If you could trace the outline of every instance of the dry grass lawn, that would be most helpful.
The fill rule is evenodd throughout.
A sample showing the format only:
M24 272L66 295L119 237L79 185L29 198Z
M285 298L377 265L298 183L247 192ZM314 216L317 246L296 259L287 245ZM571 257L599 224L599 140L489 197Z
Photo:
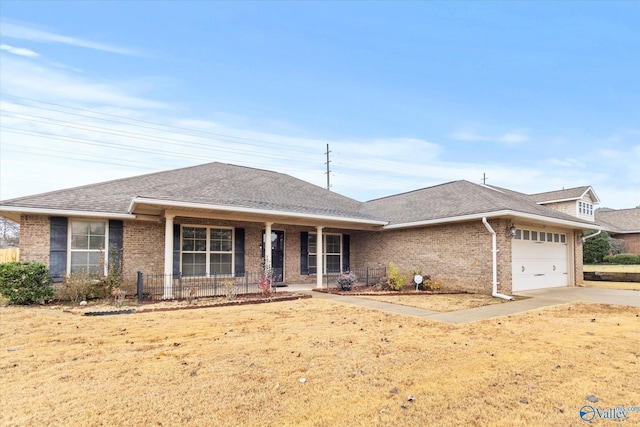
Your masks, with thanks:
M604 272L619 272L636 273L640 273L640 265L584 265L582 269L586 272L597 272L595 271Z
M358 296L362 298L414 307L433 311L444 312L454 311L482 306L504 303L508 301L487 295L473 294L442 294L438 295L407 295L363 296Z
M598 396L597 406L640 405L640 308L579 303L463 325L452 325L385 313L319 299L308 299L270 304L96 317L80 316L49 308L0 308L0 415L2 425L119 426L191 425L196 426L299 426L502 425L525 426L548 425L585 425L578 415L587 395ZM640 425L640 413L630 414L626 425Z
M636 282L616 282L594 281L584 281L584 286L587 287L607 289L611 289L630 290L640 291L640 283Z

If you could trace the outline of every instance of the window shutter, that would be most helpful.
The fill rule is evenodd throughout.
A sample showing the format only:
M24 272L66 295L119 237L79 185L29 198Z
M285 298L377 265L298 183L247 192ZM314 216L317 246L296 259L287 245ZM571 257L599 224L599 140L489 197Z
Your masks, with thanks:
M309 275L308 258L308 246L309 232L301 232L300 235L301 244L300 249L300 275Z
M174 278L180 278L180 253L181 243L180 239L181 235L181 231L180 224L174 224L173 227L173 274Z
M245 228L235 228L235 245L234 249L235 277L244 277L245 273Z
M67 262L67 246L68 224L68 218L64 217L50 217L50 261L49 270L54 282L61 282L66 274Z
M350 271L350 235L346 234L345 233L342 237L342 246L343 244L342 252L343 250L342 257L343 271L346 272Z
M109 220L109 232L107 253L109 265L114 265L118 267L118 270L121 270L122 264L123 233L123 221L117 220ZM115 259L111 259L111 257L115 257Z

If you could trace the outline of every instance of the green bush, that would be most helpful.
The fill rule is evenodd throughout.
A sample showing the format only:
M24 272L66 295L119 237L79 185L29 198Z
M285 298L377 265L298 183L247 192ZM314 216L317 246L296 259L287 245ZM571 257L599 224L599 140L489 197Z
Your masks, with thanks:
M609 254L611 249L610 236L605 232L586 240L583 246L583 262L586 264L593 264L602 262L605 256Z
M35 262L10 262L8 263L0 264L0 294L8 299L9 304L26 305L40 303L52 298L55 294L52 286L53 282L48 269L44 264Z
M612 255L608 255L604 257L604 262L615 264L625 264L629 265L634 264L640 264L640 254L635 254L621 253L623 254Z

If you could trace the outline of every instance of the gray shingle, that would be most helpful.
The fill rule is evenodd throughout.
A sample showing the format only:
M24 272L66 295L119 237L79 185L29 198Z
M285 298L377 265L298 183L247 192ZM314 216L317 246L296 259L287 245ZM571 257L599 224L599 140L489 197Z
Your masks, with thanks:
M628 232L640 232L640 208L631 208L633 209L613 210L596 210L595 215L596 221L606 227L609 231Z

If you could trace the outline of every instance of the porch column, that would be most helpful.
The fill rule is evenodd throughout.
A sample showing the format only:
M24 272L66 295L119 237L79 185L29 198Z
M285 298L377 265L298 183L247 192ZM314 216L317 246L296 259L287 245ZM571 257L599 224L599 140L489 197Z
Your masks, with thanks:
M173 226L174 215L165 215L165 243L164 280L164 290L163 299L172 299L173 297L172 291L173 277Z
M265 271L267 268L271 268L272 264L272 248L271 237L272 229L271 227L273 223L269 222L265 222L265 240L264 245Z
M317 254L316 258L317 266L317 288L323 288L323 263L324 259L323 254L324 250L323 249L323 236L322 232L323 228L322 226L317 226Z

